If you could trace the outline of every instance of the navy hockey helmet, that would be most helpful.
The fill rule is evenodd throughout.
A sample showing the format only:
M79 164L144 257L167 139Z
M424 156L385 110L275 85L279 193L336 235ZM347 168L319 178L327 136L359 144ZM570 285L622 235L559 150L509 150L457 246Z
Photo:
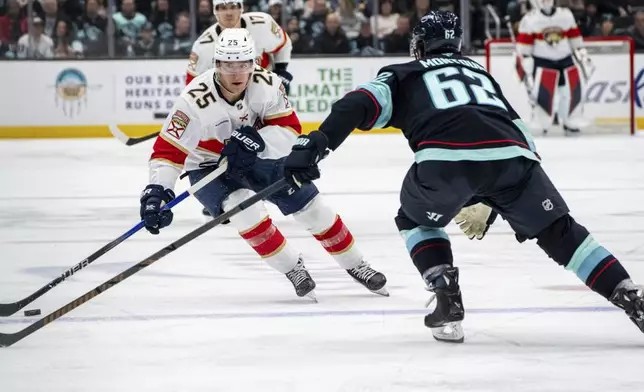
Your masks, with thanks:
M461 49L463 31L461 25L459 17L452 12L444 11L429 11L419 22L413 29L410 44L410 54L417 59L424 58L431 54L449 52L460 53Z

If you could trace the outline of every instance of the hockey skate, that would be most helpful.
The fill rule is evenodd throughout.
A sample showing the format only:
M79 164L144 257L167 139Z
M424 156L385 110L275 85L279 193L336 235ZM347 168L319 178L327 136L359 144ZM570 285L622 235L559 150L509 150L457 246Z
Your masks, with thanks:
M297 296L302 297L306 296L317 302L317 299L314 291L316 284L304 266L301 256L293 269L285 274L287 278L291 281L295 289Z
M630 279L626 279L617 286L610 298L610 302L622 309L624 309L626 314L637 327L644 333L644 287L635 285Z
M580 136L580 129L578 128L569 127L565 125L563 127L564 131L564 135L570 137Z
M427 290L434 293L426 305L428 308L436 299L436 306L433 312L425 316L425 325L430 328L435 339L439 341L451 343L464 343L464 334L461 323L464 318L464 309L461 296L460 288L458 284L458 268L450 266L437 266L432 273L431 269L425 279L428 285Z
M349 275L357 282L361 284L373 293L385 296L389 296L388 290L385 286L387 281L385 275L375 270L366 262L362 261L357 267L346 270Z

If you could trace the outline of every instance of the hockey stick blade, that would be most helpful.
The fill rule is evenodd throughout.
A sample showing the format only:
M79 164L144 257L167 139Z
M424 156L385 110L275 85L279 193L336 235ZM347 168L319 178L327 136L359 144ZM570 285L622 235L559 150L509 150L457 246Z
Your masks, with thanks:
M140 222L123 234L98 250L77 264L67 270L49 283L27 297L17 302L5 304L0 304L0 317L4 317L11 316L67 279L111 250L144 227L144 221ZM210 182L224 173L227 168L227 162L224 161L219 167L179 195L173 200L163 207L163 209L170 209L186 199L189 195L193 194L202 188Z
M113 136L123 143L128 146L136 145L140 143L154 138L158 136L160 132L155 132L151 134L142 137L136 138L130 138L124 133L115 125L108 125L109 129Z
M0 347L8 347L23 339L66 314L95 297L149 266L215 227L242 211L287 186L286 179L282 179L265 188L249 198L243 201L231 210L227 211L189 233L114 277L41 319L32 324L20 331L8 334L0 333Z

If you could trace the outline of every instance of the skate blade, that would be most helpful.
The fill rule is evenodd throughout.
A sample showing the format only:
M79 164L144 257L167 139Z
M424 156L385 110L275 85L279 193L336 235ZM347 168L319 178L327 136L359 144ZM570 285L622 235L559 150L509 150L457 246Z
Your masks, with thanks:
M370 290L372 293L380 295L385 297L389 297L390 295L386 287L387 286L385 286L378 290Z
M456 322L450 322L440 327L430 327L433 337L438 341L449 343L464 343L464 333L460 321Z
M304 296L308 298L311 299L314 303L318 303L318 301L314 290L311 291Z

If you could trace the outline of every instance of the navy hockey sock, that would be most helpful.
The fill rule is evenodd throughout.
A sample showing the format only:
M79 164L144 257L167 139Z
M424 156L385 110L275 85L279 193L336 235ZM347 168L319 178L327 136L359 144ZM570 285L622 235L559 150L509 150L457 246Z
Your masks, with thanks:
M629 275L619 261L608 251L598 243L594 239L584 227L576 222L569 215L565 215L556 221L537 236L539 246L557 263L572 271L592 290L609 299L618 284L629 277Z

